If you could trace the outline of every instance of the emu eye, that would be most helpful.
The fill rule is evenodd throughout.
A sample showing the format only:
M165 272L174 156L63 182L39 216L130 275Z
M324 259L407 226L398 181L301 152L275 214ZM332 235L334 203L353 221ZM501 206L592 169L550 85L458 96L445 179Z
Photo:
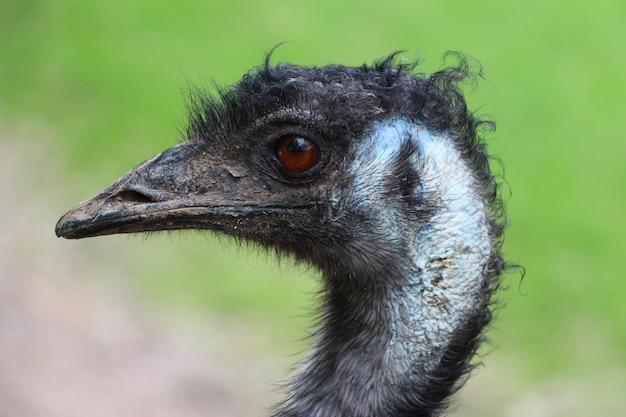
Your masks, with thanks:
M302 173L312 168L317 162L319 158L319 148L311 141L303 137L296 135L286 135L277 142L276 153L279 160L288 171L295 173Z

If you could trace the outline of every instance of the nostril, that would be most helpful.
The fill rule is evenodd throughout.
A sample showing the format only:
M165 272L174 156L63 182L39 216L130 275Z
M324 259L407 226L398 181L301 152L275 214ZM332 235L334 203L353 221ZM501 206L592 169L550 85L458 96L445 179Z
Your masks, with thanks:
M123 202L146 203L155 202L157 201L152 198L142 193L134 190L126 190L117 194L114 198L118 201Z

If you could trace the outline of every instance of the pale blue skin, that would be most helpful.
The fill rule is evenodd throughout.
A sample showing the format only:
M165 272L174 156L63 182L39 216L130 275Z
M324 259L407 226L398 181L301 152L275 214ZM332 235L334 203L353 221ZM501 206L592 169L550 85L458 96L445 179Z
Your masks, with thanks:
M407 275L415 286L393 289L389 297L398 301L389 303L394 312L394 320L390 324L396 336L390 341L389 358L396 368L402 363L408 365L406 357L422 364L425 373L436 366L455 329L461 325L464 318L474 312L477 297L483 284L484 271L492 248L484 203L476 193L476 180L451 138L434 134L424 127L403 119L394 118L377 123L374 128L374 133L361 144L373 151L368 158L355 162L352 168L357 172L367 174L363 181L372 184L384 184L378 179L391 171L390 166L405 140L414 141L419 151L412 158L421 175L422 193L436 192L439 208L427 227L410 236L412 260ZM383 208L390 205L377 204L376 195L369 186L368 202L378 205L383 222L391 233L405 233L408 229L404 229L396 212L385 212Z

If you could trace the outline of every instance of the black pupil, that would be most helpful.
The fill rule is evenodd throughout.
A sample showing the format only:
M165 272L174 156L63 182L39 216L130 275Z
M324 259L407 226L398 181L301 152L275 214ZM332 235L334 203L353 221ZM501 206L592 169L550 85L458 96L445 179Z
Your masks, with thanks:
M311 146L308 140L301 137L297 137L287 143L285 147L286 151L290 153L295 154L301 153L307 151Z

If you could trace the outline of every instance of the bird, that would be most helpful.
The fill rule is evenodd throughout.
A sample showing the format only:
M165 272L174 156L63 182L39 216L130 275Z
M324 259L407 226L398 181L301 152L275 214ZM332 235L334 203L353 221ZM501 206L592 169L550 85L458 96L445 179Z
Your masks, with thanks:
M285 384L285 396L271 411L273 417L413 417L441 415L476 366L474 359L493 317L502 274L507 267L501 251L506 220L500 176L491 171L485 135L496 126L468 110L462 86L482 74L463 53L452 53L453 64L446 59L443 68L428 75L417 71L418 63L394 54L362 66L300 66L285 62L272 64L270 54L233 85L210 92L208 88L189 87L189 117L183 141L137 166L96 196L81 203L62 216L56 226L56 236L73 239L114 234L186 229L208 230L267 248L319 269L322 283L317 330L313 332L310 350L292 381Z

